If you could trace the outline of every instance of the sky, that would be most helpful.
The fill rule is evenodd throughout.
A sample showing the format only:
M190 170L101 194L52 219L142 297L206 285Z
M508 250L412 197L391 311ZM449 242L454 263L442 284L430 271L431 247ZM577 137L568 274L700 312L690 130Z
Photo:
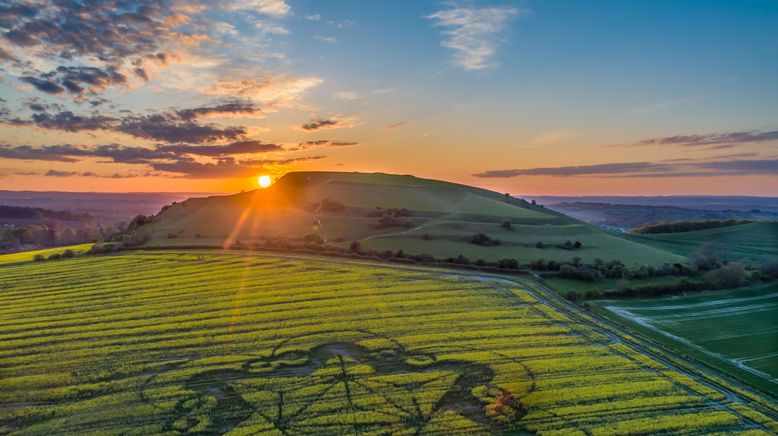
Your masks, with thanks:
M544 0L502 1L227 0L206 2L185 0L61 0L51 1L13 0L0 2L0 190L236 192L256 188L259 174L277 178L290 171L357 171L408 174L469 184L517 195L778 195L778 1L613 0L581 1Z

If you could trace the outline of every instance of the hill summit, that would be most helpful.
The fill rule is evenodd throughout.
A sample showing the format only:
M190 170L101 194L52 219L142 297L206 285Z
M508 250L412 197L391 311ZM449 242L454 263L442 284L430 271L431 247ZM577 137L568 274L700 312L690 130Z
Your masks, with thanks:
M366 249L402 251L415 254L425 253L437 257L464 255L472 259L495 260L508 257L527 263L539 259L564 261L579 257L584 261L620 259L628 264L643 263L655 264L681 261L681 257L610 234L561 214L504 194L471 186L404 175L377 173L317 172L293 172L285 175L269 188L232 195L194 198L166 207L147 224L138 228L138 234L150 238L149 245L230 245L238 243L252 243L274 238L321 242L345 247L355 241Z

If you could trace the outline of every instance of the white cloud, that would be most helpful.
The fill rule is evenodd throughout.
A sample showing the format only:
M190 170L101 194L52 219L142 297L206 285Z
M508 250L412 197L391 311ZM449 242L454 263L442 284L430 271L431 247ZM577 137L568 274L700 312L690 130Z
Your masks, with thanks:
M567 141L581 136L564 130L556 130L541 133L532 138L529 142L530 145L540 147L546 146Z
M227 8L234 10L253 10L267 15L276 16L285 16L290 12L291 8L284 0L233 0L227 2Z
M333 44L337 43L337 38L329 36L325 36L318 35L314 36L314 39L318 41L330 44Z
M467 7L458 7L450 9L442 10L426 17L435 21L435 25L448 28L441 33L449 37L440 44L454 51L453 61L458 66L467 71L486 69L492 65L488 62L493 56L499 43L500 35L505 29L510 19L521 11L517 8L511 7L487 7L483 8Z
M634 110L637 113L646 113L653 112L674 107L688 103L692 100L688 98L677 98L675 99L671 99L660 101L656 103L641 107Z
M322 17L318 14L311 14L310 15L306 15L303 17L307 20L314 21L319 21L321 18Z
M270 23L260 20L259 20L254 23L254 27L258 30L262 32L270 34L283 35L289 35L291 32L286 28L282 26Z
M279 107L290 107L295 106L307 91L323 83L322 79L315 77L299 77L283 75L276 75L267 77L249 78L230 80L226 79L204 89L205 94L246 98L259 103Z
M333 93L333 97L338 99L350 101L356 100L360 99L360 97L356 92L350 91L340 91L342 92L337 92Z

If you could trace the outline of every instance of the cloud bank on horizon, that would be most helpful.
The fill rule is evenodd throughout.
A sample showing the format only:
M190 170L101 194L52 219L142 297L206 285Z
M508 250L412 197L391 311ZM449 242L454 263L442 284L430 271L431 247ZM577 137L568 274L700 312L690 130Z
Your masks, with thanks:
M217 190L246 188L256 174L313 168L407 172L485 185L502 190L576 189L578 179L600 180L603 193L610 189L606 179L621 178L626 185L645 187L656 178L697 179L709 189L738 179L738 190L778 179L777 91L767 89L778 65L766 56L742 59L725 67L715 53L689 68L711 70L720 76L695 77L696 94L684 68L670 68L665 61L700 51L693 41L679 49L671 37L697 31L694 7L674 5L678 27L650 2L637 2L615 14L603 8L526 1L386 2L299 3L294 0L137 0L11 0L0 5L0 179L8 189L44 189L56 177L58 189L80 189L99 177L112 189L153 189L162 179L166 190L182 189L187 181L206 191L208 180L220 180ZM722 11L722 19L741 20L759 33L765 45L748 44L753 54L767 53L778 32L767 25L778 9L768 6L750 13L734 4ZM725 53L736 53L749 39L748 29L734 23L731 34L709 28L702 35L731 38L720 46ZM658 50L651 23L662 23L669 38ZM644 18L645 28L617 29L631 14ZM645 82L623 66L640 61ZM572 18L583 14L593 21L591 25ZM720 102L730 102L741 111L728 111ZM727 148L735 153L723 157L716 153ZM682 84L669 86L670 76Z

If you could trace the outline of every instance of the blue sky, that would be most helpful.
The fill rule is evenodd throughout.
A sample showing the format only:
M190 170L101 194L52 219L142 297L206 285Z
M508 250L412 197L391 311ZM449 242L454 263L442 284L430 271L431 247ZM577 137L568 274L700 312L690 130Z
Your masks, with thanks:
M125 10L108 0L88 14L75 13L85 2L58 3L17 0L0 11L3 116L0 128L0 181L15 189L44 189L54 185L77 191L93 185L97 177L105 190L200 190L229 191L251 187L255 174L314 169L399 172L470 183L520 194L597 194L730 193L778 195L778 85L778 3L767 1L461 1L457 2L242 0L236 2L140 1ZM87 45L75 29L92 27L106 36ZM150 23L125 28L129 11ZM29 30L44 22L48 31Z

